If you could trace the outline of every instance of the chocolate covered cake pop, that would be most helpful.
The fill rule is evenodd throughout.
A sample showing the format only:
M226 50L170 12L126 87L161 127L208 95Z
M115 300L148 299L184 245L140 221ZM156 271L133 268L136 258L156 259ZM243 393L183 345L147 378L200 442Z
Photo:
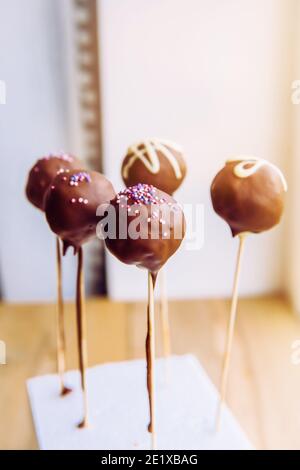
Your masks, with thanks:
M211 188L211 196L214 209L230 226L233 236L246 232L257 233L267 230L278 224L282 215L284 204L284 194L288 188L284 177L280 170L274 165L267 161L253 157L238 157L227 161L225 167L217 174L212 183Z
M141 183L150 184L171 195L178 189L185 177L186 173L186 164L182 153L182 149L176 144L165 140L155 139L149 139L131 146L128 150L122 164L121 174L125 185L129 187Z
M84 416L78 427L83 428L88 427L88 406L86 376L86 369L88 364L87 355L86 325L85 310L85 295L83 269L83 255L82 244L96 236L96 226L99 221L96 214L98 207L108 203L116 195L112 185L101 173L76 169L71 171L61 171L52 182L45 198L45 207L46 217L50 227L64 243L64 253L70 245L78 255L78 260L76 290L76 309L78 344L80 374L83 397Z
M79 247L84 243L96 236L96 226L99 221L96 215L96 211L98 206L108 202L115 196L115 192L111 183L102 174L93 171L79 170L73 170L71 171L61 171L52 182L45 199L45 207L46 217L52 231L57 234L64 244L64 252L70 246L74 247L74 251L77 252Z
M79 161L71 155L66 153L53 153L38 160L32 168L29 173L26 186L26 194L29 201L40 210L44 211L45 196L52 181L59 172L68 171L81 165ZM60 241L57 237L56 242L57 285L57 325L56 329L57 353L57 366L60 383L61 395L63 396L69 393L71 389L65 386L65 381L64 377L66 366L66 352L65 337L64 314L64 309L62 287L62 266Z
M121 261L127 264L132 264L156 274L179 247L185 234L185 221L183 213L180 207L173 198L173 197L151 185L145 184L140 184L130 187L119 193L111 202L111 206L115 208L116 212L116 238L107 237L105 241L108 249ZM125 232L120 239L118 234L122 226ZM136 237L135 228L138 228L139 233L138 238L132 238L132 235Z
M44 210L44 201L45 195L52 181L58 173L63 170L69 170L81 167L83 165L73 156L66 153L56 153L40 158L30 171L27 182L26 189L26 194L29 201L40 210Z
M214 209L229 225L233 236L239 236L239 245L234 278L231 305L227 331L226 347L224 353L220 387L220 395L216 418L216 429L219 429L223 404L226 398L227 384L237 311L239 281L245 240L250 233L259 233L272 228L279 223L284 207L284 194L287 190L287 183L281 171L274 165L267 161L252 157L238 157L227 161L225 166L215 177L211 186L211 196Z
M155 404L155 374L154 369L155 355L154 289L158 272L179 247L185 234L185 219L181 208L171 196L151 185L145 184L139 184L128 188L118 194L111 202L107 215L102 218L102 229L105 235L105 241L108 249L121 261L127 264L135 265L148 271L148 297L146 351L147 367L147 385L149 401L150 419L148 428L152 438L152 449L156 449Z
M144 183L151 184L171 195L179 188L185 177L186 173L186 165L181 148L176 144L169 141L158 139L150 139L132 146L128 149L127 154L123 160L121 173L124 181L127 186L131 186L140 183ZM162 328L163 348L163 353L165 358L169 357L171 353L170 328L166 284L165 280L166 276L165 271L161 269L160 278L160 316ZM166 375L168 371L166 367Z

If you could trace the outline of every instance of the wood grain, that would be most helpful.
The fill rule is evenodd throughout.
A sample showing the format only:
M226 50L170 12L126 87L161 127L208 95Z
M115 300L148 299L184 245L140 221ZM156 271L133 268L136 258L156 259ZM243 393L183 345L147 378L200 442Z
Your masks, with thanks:
M292 342L300 338L300 320L294 316L285 300L280 298L242 299L239 306L229 379L227 401L254 445L260 449L300 449L300 366L291 365ZM37 447L26 391L25 380L30 377L55 371L56 358L55 337L55 305L1 305L0 306L0 339L5 341L7 346L7 365L0 365L0 449L33 449ZM87 314L89 365L145 356L146 314L146 303L116 303L98 299L88 301ZM222 300L188 301L170 302L170 317L173 352L179 354L192 353L197 356L215 384L219 382L226 327L229 311L229 302ZM66 307L67 355L67 368L77 367L75 316L75 307L69 303ZM162 338L159 330L160 322L157 317L157 353L162 356Z

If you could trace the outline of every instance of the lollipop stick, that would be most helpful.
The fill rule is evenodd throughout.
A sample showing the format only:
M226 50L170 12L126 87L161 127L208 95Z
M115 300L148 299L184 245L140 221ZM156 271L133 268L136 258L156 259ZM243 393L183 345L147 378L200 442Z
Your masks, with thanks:
M239 247L238 251L236 267L234 279L232 299L231 305L230 316L228 325L227 330L227 334L226 347L223 362L221 381L220 392L220 398L219 400L216 418L216 431L218 431L220 427L221 417L223 404L226 398L227 385L232 346L233 340L236 317L237 311L238 291L240 274L241 263L244 247L244 243L246 234L239 234Z
M82 422L77 427L83 428L88 426L88 406L87 395L86 378L87 356L86 322L85 301L84 276L83 271L83 252L81 246L78 251L78 266L77 275L76 298L77 331L78 335L79 364L81 377L81 384L83 395L83 401L84 417Z
M57 368L60 381L60 393L62 397L72 391L71 389L65 386L64 381L65 366L66 362L65 357L66 353L65 340L64 313L64 309L62 289L62 262L61 255L60 242L58 238L56 238L56 253L57 275L57 322L56 330L57 352Z
M147 384L149 400L150 416L150 422L147 430L151 433L152 443L152 450L156 449L156 440L155 417L155 341L154 308L154 280L153 275L149 270L148 275L148 297L147 320L147 330L146 347L147 369Z
M160 302L160 306L161 320L163 339L163 354L165 359L167 360L171 354L170 328L169 318L168 303L166 284L166 273L164 268L162 268L160 274L160 291L161 295Z

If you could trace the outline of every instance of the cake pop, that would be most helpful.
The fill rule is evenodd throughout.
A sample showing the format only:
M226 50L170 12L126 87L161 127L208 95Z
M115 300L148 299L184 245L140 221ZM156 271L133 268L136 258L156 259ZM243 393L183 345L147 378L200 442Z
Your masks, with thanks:
M87 398L86 375L87 360L86 329L85 299L83 269L83 254L82 245L96 236L96 227L99 221L96 213L98 206L106 204L116 195L111 183L100 173L78 169L70 171L61 171L53 181L45 197L45 210L47 220L52 231L64 242L64 254L71 245L74 249L74 254L78 255L77 279L76 288L76 306L80 373L81 377L81 385L83 394L84 416L79 428L88 426L88 403Z
M105 236L105 242L108 250L122 262L148 270L148 298L147 321L148 328L146 342L147 374L147 383L150 412L150 422L148 428L152 435L152 447L155 448L155 405L154 382L155 339L154 324L154 301L153 293L158 272L178 249L184 237L185 231L185 220L182 210L173 197L151 185L145 184L138 184L119 193L111 202L112 213L116 215L115 219L109 212L106 218L102 218L102 226ZM110 229L116 219L116 228L110 235Z
M245 238L250 233L256 234L270 229L279 223L284 209L284 196L287 189L287 183L281 171L274 165L267 161L253 157L237 157L227 161L225 166L215 177L211 186L211 196L213 207L217 214L227 222L231 230L233 237L238 236L240 240L233 286L232 300L227 333L226 347L224 356L220 390L220 399L217 412L216 423L216 429L219 429L222 409L226 396L229 367L235 324L237 308L239 278Z
M68 153L53 153L38 160L32 168L29 173L26 186L26 196L31 203L40 210L44 211L44 201L45 195L52 181L58 173L64 170L69 170L81 166L76 158ZM64 320L64 310L62 288L62 266L60 242L58 238L56 240L56 255L57 277L57 325L56 329L57 351L57 367L60 380L61 395L64 396L72 390L64 385L64 378L66 359Z
M233 236L246 232L257 233L267 230L278 224L282 215L284 203L284 193L287 189L286 182L282 173L276 166L265 160L258 159L253 157L237 157L237 159L227 161L225 166L216 176L211 186L211 194L214 210L227 222L231 229Z
M26 187L26 194L28 199L34 206L43 211L44 211L44 199L48 189L52 181L58 173L64 170L71 170L82 166L82 164L72 155L65 153L53 153L38 160L30 171Z
M182 153L182 149L176 144L167 140L153 139L149 139L131 146L128 150L122 164L121 174L125 185L129 187L141 183L150 184L171 195L177 190L185 178L186 172L186 164Z
M99 220L96 214L97 207L107 202L114 197L115 193L111 183L102 174L93 171L77 170L73 170L67 173L62 172L54 179L46 197L46 217L52 231L57 234L64 244L64 253L70 247L74 248L75 254L83 244L96 236L96 226Z
M139 183L148 183L171 195L180 187L186 175L186 164L181 147L177 144L167 140L161 139L148 139L131 146L128 150L122 164L121 175L126 186L132 186ZM165 269L160 270L160 308L163 337L163 348L165 358L169 357L171 353L170 331L166 285L166 278Z

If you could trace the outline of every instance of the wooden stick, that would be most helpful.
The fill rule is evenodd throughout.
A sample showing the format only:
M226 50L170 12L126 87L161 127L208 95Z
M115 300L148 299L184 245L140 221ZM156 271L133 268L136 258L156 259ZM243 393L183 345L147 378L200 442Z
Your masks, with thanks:
M239 245L233 288L231 307L229 321L227 329L227 334L226 347L223 362L221 381L220 392L220 398L219 400L216 418L216 431L218 431L220 427L221 420L222 408L226 398L227 386L229 369L233 339L236 319L237 311L238 292L240 273L242 257L244 249L244 243L247 233L239 234Z
M148 430L151 434L152 451L156 449L155 403L155 323L154 300L154 278L152 273L148 271L148 297L147 320L147 330L146 347L147 369L147 384L149 400L150 416L150 422L148 428Z
M64 308L62 288L62 264L60 244L59 238L56 238L56 254L57 276L57 312L56 331L57 353L57 369L60 381L60 395L64 396L72 391L71 389L65 386L64 381L64 375L66 368L66 354L65 337L64 314Z
M166 285L166 273L163 267L160 272L160 306L161 320L163 339L163 355L166 360L171 354L170 328L169 316L168 305L168 299Z
M88 361L87 358L87 350L86 327L85 295L84 281L83 266L83 252L81 246L78 251L78 267L77 274L76 297L76 306L77 326L78 340L79 362L80 371L81 379L81 386L83 394L83 404L84 416L82 421L77 427L84 428L88 426L88 401L87 397L86 374L86 369Z

